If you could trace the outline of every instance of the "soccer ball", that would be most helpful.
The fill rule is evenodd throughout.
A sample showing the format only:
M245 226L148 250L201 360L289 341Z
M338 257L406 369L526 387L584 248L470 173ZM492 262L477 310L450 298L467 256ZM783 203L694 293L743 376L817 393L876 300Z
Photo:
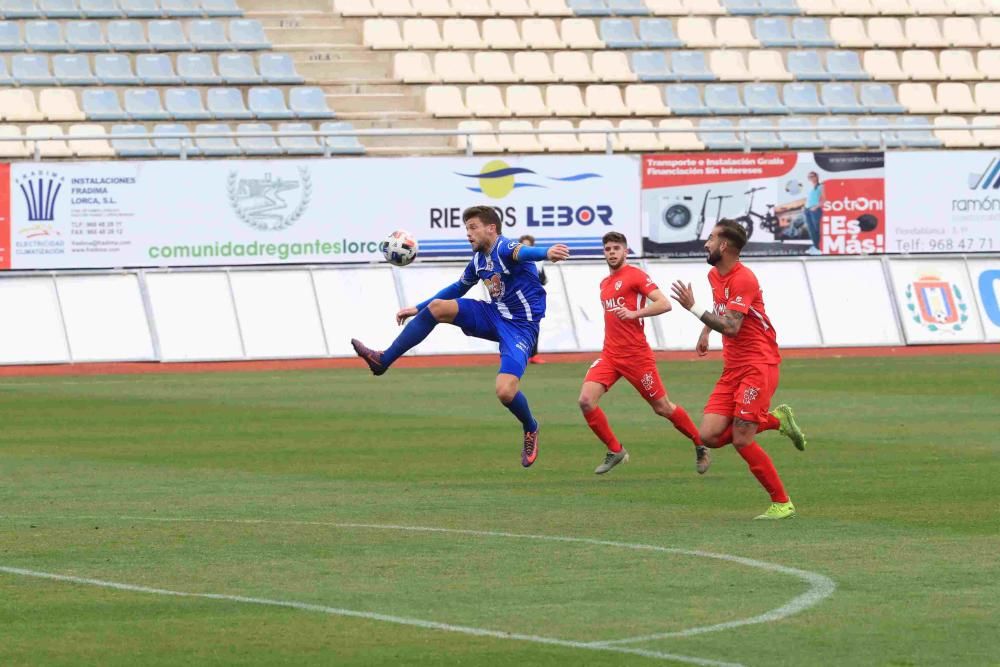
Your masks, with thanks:
M386 260L390 263L397 266L406 266L413 262L418 253L418 244L416 240L409 232L401 230L397 230L390 235L386 240L381 243L380 248Z

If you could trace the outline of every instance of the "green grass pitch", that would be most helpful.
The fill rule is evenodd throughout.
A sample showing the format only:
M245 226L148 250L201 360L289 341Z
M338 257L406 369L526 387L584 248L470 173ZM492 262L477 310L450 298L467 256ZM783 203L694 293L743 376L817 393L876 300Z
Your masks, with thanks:
M726 554L813 572L834 580L836 591L813 607L772 622L628 645L661 654L659 658L494 636L478 636L307 610L113 589L0 571L0 665L545 665L738 664L751 665L999 665L1000 656L1000 358L946 355L936 357L787 360L775 401L792 403L810 442L804 454L775 432L761 435L800 513L794 520L764 524L750 521L769 501L731 447L717 451L709 475L698 477L690 445L622 382L601 403L633 461L600 478L591 473L604 451L579 414L576 399L586 364L554 364L530 369L522 386L541 424L539 460L529 471L520 468L520 428L494 397L492 368L395 369L380 379L358 370L3 379L0 392L5 420L0 449L0 566L167 590L264 598L585 643L672 632L751 617L782 606L808 590L806 582L781 572L685 554L580 542L331 525L347 523L416 526L581 538ZM720 369L717 361L660 363L671 398L687 407L696 420Z

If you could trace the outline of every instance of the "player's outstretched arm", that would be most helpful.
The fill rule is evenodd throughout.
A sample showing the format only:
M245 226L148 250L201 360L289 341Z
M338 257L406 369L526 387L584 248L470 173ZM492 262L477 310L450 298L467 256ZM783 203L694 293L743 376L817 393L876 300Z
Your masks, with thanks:
M635 311L630 311L624 308L617 309L615 313L621 320L634 320L649 317L653 317L667 312L671 310L671 304L665 295L658 288L647 295L649 303L642 308Z
M513 257L517 262L533 262L545 260L556 262L570 258L570 248L564 244L556 244L549 246L529 246L521 244L514 250Z
M671 287L672 297L683 307L691 312L708 327L721 333L725 336L733 337L737 335L742 325L744 314L733 310L728 310L721 317L710 310L696 304L690 283L686 285L680 281L675 281Z

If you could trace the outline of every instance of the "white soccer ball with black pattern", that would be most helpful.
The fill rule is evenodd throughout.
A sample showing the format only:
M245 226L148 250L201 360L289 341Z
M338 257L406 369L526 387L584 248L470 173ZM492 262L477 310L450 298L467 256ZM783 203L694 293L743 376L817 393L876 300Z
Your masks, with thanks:
M402 230L396 230L386 240L381 243L380 248L386 260L390 263L396 266L406 266L413 262L417 256L418 252L418 244L416 240L409 232Z

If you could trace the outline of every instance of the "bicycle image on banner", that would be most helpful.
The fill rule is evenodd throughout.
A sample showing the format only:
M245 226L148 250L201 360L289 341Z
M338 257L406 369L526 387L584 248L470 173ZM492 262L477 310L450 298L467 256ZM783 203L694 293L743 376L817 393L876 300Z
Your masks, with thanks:
M884 153L810 153L778 152L772 153L665 154L643 156L642 190L643 250L648 255L697 256L704 254L703 245L717 220L729 217L742 225L749 235L743 255L800 255L884 253L885 249L884 182Z

